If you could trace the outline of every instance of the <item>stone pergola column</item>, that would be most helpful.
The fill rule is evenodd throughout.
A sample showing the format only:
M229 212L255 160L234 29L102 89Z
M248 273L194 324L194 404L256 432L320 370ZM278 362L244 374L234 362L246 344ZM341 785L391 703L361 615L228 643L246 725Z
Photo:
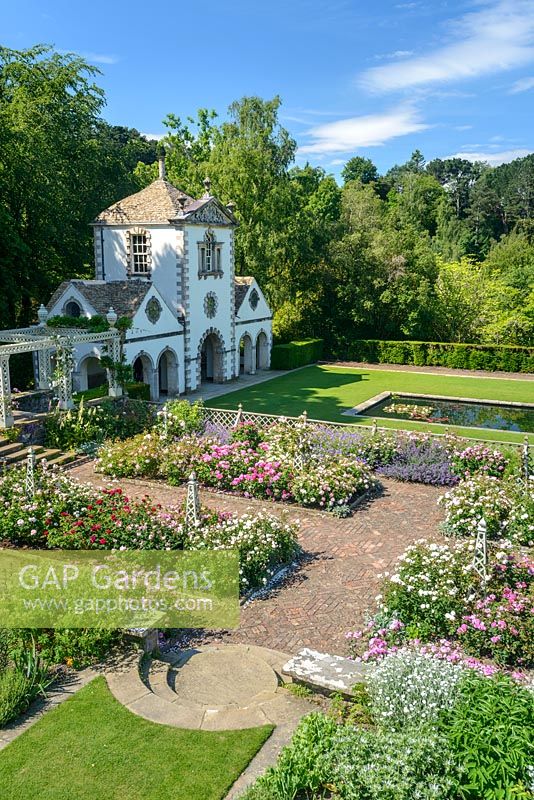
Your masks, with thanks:
M118 333L108 342L108 349L109 355L114 365L120 364L122 360L122 347L120 334ZM115 368L108 370L108 396L113 397L122 397L122 388L117 381L116 372Z
M74 407L74 403L72 393L72 357L70 352L66 348L59 346L57 352L57 359L60 372L60 377L58 387L58 407L62 410L68 410Z
M9 428L14 425L14 421L12 409L9 364L9 355L2 355L0 358L0 428Z
M51 361L52 351L48 349L38 351L38 375L39 373L38 388L41 390L48 391L51 387L51 375L52 377Z

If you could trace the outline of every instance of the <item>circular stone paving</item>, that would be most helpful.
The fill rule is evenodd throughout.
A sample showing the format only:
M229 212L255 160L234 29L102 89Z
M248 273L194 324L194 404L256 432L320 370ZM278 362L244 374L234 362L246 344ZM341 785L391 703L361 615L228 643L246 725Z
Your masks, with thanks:
M201 706L213 707L228 706L242 707L251 704L257 696L266 692L276 692L278 684L276 673L269 664L254 655L232 647L227 650L206 650L193 653L181 665L174 665L173 673L174 681L174 691L178 697Z

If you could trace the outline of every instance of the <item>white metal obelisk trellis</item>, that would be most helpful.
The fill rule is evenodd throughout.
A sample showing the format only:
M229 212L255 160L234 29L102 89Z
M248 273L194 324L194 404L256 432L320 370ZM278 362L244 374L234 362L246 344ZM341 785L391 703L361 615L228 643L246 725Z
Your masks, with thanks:
M529 441L528 436L525 436L524 443L522 449L522 468L524 479L528 484L529 478Z
M243 421L243 407L241 403L239 403L235 421L233 427L237 428Z
M168 406L164 405L161 413L163 424L163 436L165 440L168 438L168 412L167 407Z
M30 447L28 451L26 463L26 475L25 484L26 494L28 498L33 498L35 493L35 465L36 461L34 447Z
M487 523L483 517L478 523L472 564L474 571L480 576L483 587L485 590L487 578Z
M199 487L195 472L192 472L189 478L187 487L186 510L185 514L186 520L186 525L189 527L193 527L197 525L199 521L200 511Z

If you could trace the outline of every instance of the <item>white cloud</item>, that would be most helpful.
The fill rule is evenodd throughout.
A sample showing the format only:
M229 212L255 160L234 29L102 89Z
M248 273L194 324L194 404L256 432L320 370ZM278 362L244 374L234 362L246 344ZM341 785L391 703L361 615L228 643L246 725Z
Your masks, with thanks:
M514 83L510 90L510 94L520 93L534 88L534 76L533 76L520 79Z
M310 129L308 133L312 140L309 144L305 144L300 148L299 153L338 153L351 152L359 148L379 146L394 138L427 129L429 126L420 121L419 113L411 106L403 105L384 113L354 117L316 126Z
M455 126L455 130L460 131L472 130L473 126L469 124L464 124L466 125L459 125Z
M493 166L497 166L504 163L508 163L517 158L521 158L529 155L532 151L525 148L520 148L498 152L487 153L481 152L458 152L445 158L459 158L476 162L486 162Z
M87 61L94 64L106 64L110 65L118 63L120 59L118 56L111 54L102 54L91 52L81 52L64 49L58 49L58 52L62 54L75 54Z
M141 135L145 137L145 138L149 140L160 141L166 135L162 133L158 134L152 133L142 132Z
M118 56L110 54L101 54L90 52L83 52L85 53L80 53L81 57L89 62L99 64L105 64L110 65L118 63L119 59Z
M518 67L534 60L534 17L532 0L500 0L472 13L467 14L454 22L452 27L454 40L425 55L366 70L360 77L360 84L371 91L386 91L404 89L438 83L448 83L458 80L473 78Z
M394 59L401 59L406 58L414 54L412 50L396 50L396 51L389 53L377 55L374 56L375 60Z

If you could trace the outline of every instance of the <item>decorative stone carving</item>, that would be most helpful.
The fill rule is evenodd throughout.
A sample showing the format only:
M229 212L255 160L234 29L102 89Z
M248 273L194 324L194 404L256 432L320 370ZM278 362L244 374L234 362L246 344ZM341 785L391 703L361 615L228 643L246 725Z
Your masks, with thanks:
M207 204L192 214L187 216L187 220L193 222L212 224L231 224L230 219L220 210L216 204L212 202Z
M249 299L249 304L252 310L255 311L258 305L260 298L258 293L256 289L254 288L250 294Z
M217 312L218 305L218 301L217 296L214 292L209 292L206 296L204 300L204 311L207 317L211 319L215 317Z
M162 311L162 307L160 303L156 297L151 297L147 303L145 310L146 315L148 319L152 324L156 324L160 318Z

